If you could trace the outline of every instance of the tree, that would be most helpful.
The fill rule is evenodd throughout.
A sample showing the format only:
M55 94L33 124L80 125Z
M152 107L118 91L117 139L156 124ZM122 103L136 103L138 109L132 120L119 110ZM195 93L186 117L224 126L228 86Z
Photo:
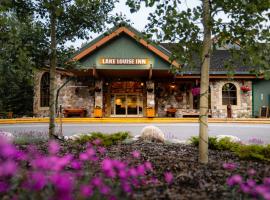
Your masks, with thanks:
M28 115L32 115L33 101L33 70L37 63L41 64L46 57L46 55L43 47L47 45L45 34L41 26L32 22L27 16L19 20L17 16L14 12L8 11L0 5L0 41L1 45L0 50L1 50L0 59L0 111L13 111L17 116Z
M50 70L50 105L49 107L50 111L49 136L52 137L55 135L55 110L56 88L56 68L58 64L57 57L57 48L64 45L68 41L73 41L77 38L83 39L88 37L89 31L96 32L102 31L106 22L111 22L113 18L108 14L114 7L114 5L117 0L102 0L104 1L95 0L91 1L87 0L13 0L11 7L18 12L25 13L31 13L35 21L41 23L46 30L50 46L49 50Z
M236 47L231 49L232 59L227 62L228 71L231 71L236 64L235 57L238 57L237 62L241 61L248 66L257 66L257 72L264 72L265 76L269 75L269 45L262 45L261 42L269 43L270 36L269 32L270 2L263 0L236 0L232 1L216 0L203 0L197 1L198 5L193 8L188 8L187 1L175 0L127 0L127 3L130 7L132 13L138 11L144 2L146 6L155 8L155 12L150 14L148 18L150 22L147 26L147 34L151 37L154 33L157 37L157 42L163 41L177 42L177 46L174 50L172 55L171 60L177 60L184 67L194 66L196 63L194 62L196 55L200 54L201 60L200 99L200 105L199 162L204 163L208 163L208 99L209 77L209 71L211 52L215 45L230 44L240 43L241 47L240 50ZM219 14L223 14L229 18L226 20L219 18ZM212 35L217 39L216 43L212 45ZM182 69L174 68L173 73Z

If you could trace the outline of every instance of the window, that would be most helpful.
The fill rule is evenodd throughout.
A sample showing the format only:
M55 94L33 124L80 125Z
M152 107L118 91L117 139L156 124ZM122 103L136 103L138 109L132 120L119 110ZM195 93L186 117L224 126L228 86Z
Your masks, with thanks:
M222 104L225 105L237 105L237 90L235 85L231 83L229 83L225 84L222 88Z
M41 79L40 90L40 106L43 107L49 107L50 90L50 84L48 83L50 83L49 79L50 81L50 76L48 72L47 72L43 74Z

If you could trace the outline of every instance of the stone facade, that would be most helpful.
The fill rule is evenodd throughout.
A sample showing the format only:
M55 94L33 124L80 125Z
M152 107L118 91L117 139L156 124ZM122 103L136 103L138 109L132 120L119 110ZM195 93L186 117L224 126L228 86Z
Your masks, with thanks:
M173 84L148 81L146 84L146 107L155 107L157 117L166 117L166 113L167 109L172 108L176 109L175 117L194 116L198 116L199 112L197 103L198 99L194 98L191 92L192 84L182 83ZM60 91L58 101L58 105L62 105L62 109L69 108L84 108L87 112L86 117L93 117L94 106L103 108L104 104L103 93L103 81L95 80L97 81L91 80L87 77L82 77L69 81ZM252 117L252 96L251 91L247 92L241 91L241 86L245 85L252 89L252 81L239 81L235 80L231 81L223 80L217 80L215 81L210 81L210 97L211 101L210 105L212 117L217 118L227 118L227 105L222 105L222 88L226 83L230 83L234 84L237 90L237 104L232 106L232 117L235 118ZM36 72L35 78L34 97L34 103L33 107L35 116L40 117L49 117L49 107L40 107L40 84L41 78L45 71ZM68 79L68 76L61 74L57 74L57 88L61 87Z
M87 113L86 114L87 117L92 117L93 115L94 102L95 90L94 92L95 87L93 83L92 83L86 80L88 79L86 78L82 80L79 79L70 81L61 89L59 94L58 105L62 105L62 109L69 108L81 108L85 109ZM35 96L34 97L34 106L33 110L34 112L34 116L39 117L48 117L49 115L49 107L40 107L40 82L42 75L46 72L42 71L41 72L37 72L35 75L35 84L36 82L34 89ZM56 80L57 84L57 88L61 87L67 80L69 78L66 76L61 74L57 74Z
M211 94L211 104L212 116L218 118L223 118L227 117L227 105L222 105L222 87L227 83L231 83L235 85L237 90L237 103L236 105L232 105L232 117L235 118L244 118L251 117L252 115L252 91L246 92L241 91L241 86L243 86L244 85L250 87L248 88L252 88L252 81L235 81L220 80L218 81L214 81L210 82Z

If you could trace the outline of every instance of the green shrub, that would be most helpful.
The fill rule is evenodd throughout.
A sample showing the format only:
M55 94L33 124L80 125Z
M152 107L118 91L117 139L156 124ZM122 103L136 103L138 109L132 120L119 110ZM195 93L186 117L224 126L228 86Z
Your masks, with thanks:
M254 145L254 144L252 145L242 145L240 149L239 147L236 152L235 150L236 155L237 155L242 159L253 160L270 161L270 145L266 146L258 145Z
M261 145L254 144L250 145L244 145L239 143L233 142L231 142L229 138L224 138L218 141L216 137L209 137L208 141L209 147L209 149L215 150L219 150L223 151L225 150L233 152L237 156L242 159L253 160L266 161L270 161L270 145L265 146ZM190 138L190 142L195 146L199 146L199 137L194 136Z
M112 134L106 134L98 132L94 132L89 135L83 135L79 137L79 138L74 141L81 144L83 144L89 142L90 142L96 139L100 139L102 141L102 145L107 146L113 145L119 142L131 137L129 133L130 132L119 132Z

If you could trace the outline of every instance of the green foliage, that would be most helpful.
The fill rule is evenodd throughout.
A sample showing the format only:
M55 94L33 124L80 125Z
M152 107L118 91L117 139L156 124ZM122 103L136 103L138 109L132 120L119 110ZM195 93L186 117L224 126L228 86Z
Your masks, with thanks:
M246 145L239 143L231 142L229 138L224 138L218 141L216 137L209 137L209 143L208 141L209 149L215 150L226 151L230 151L242 159L251 160L266 161L270 161L270 145L265 146L261 145L254 144L250 145ZM199 146L199 138L194 136L190 138L190 140L191 144L195 146Z
M265 146L259 145L242 145L240 149L239 147L235 153L242 159L253 160L259 160L270 161L270 145Z
M131 137L129 133L130 132L119 132L111 134L106 134L98 132L94 132L89 135L83 135L79 137L79 138L74 141L77 143L83 144L89 142L90 142L94 140L99 139L102 141L102 145L107 146L113 145L118 143L119 142L120 142Z

